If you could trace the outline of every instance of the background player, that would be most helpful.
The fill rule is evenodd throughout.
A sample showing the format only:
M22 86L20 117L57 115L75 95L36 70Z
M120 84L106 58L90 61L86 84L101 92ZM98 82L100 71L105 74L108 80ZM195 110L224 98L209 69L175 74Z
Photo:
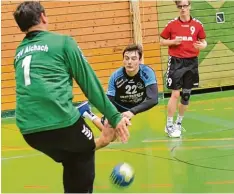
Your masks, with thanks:
M142 54L142 46L133 44L126 47L123 52L123 61L124 67L121 67L118 69L111 75L108 86L107 95L111 101L122 114L122 115L131 119L135 115L150 109L158 104L158 90L156 77L154 71L149 67L147 65L141 64ZM86 102L85 104L79 106L79 108L84 117L86 117L93 121L96 126L101 127L100 120L94 114L90 112L89 107Z
M184 114L189 103L191 92L192 87L198 87L199 82L198 65L198 60L199 50L206 49L207 43L205 39L206 37L202 23L198 20L190 16L190 12L191 6L190 1L186 0L182 0L180 1L174 1L179 11L180 16L169 22L161 34L161 46L169 46L169 56L168 63L167 76L166 83L168 88L172 90L171 96L168 103L168 112L167 123L165 128L165 132L171 137L180 137L181 133L181 125ZM182 91L181 100L178 107L178 116L174 125L173 123L173 117L176 110L177 104L180 94L180 90L182 87Z
M99 81L74 40L71 37L50 32L47 31L48 21L44 9L39 2L32 2L28 1L20 4L14 13L14 18L22 32L26 33L26 35L16 50L14 64L16 77L16 123L26 142L32 147L42 152L51 157L54 161L63 163L63 181L65 193L91 193L93 189L93 183L95 175L95 150L107 145L115 136L113 129L104 129L99 139L94 140L92 131L82 118L77 110L73 105L72 82L73 77L91 103L103 114L108 118L109 122L118 133L123 142L128 141L128 130L126 126L130 124L126 117L122 118L121 115L106 96Z

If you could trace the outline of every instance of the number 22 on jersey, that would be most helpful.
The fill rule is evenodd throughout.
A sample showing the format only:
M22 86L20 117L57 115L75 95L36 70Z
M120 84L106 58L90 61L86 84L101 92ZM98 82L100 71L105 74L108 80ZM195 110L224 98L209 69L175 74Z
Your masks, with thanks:
M137 86L135 85L130 86L132 85L126 85L125 90L126 88L126 94L130 94L128 95L132 94L136 94L137 92L136 88L137 90Z
M32 57L32 55L28 55L30 56L26 56L23 60L22 63L22 67L24 70L24 76L25 86L27 86L31 84L30 75L30 65Z

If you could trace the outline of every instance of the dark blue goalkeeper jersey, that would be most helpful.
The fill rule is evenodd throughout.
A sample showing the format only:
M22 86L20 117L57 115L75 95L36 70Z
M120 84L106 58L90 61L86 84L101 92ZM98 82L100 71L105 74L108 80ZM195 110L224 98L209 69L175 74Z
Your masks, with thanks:
M107 94L110 99L120 112L129 111L129 110L135 114L139 113L151 108L158 103L158 97L157 80L154 71L149 67L141 63L138 73L132 77L128 76L126 72L124 66L118 69L112 74L110 78L108 87Z

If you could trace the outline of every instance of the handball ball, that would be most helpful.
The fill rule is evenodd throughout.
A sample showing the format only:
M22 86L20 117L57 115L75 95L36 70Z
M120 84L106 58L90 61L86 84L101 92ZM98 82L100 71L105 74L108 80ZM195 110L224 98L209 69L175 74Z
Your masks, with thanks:
M116 185L120 187L126 187L130 185L133 182L134 178L134 170L129 164L125 163L121 163L121 164L116 165L113 170L110 177L111 181L114 185Z

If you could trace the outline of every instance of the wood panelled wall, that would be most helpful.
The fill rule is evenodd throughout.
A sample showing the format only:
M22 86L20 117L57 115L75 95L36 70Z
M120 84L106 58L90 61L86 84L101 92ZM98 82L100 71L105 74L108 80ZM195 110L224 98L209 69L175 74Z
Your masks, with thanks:
M70 35L75 38L100 80L105 90L106 90L109 78L112 72L122 65L122 51L128 44L133 43L133 31L132 18L129 1L73 1L69 2L61 1L42 1L49 19L49 30ZM209 1L194 1L192 4L192 15L199 19L203 24L207 34L208 48L201 53L199 58L200 62L199 68L200 72L200 88L206 88L229 85L234 85L234 70L233 66L234 60L234 28L233 24L234 14L234 1L228 1L215 2ZM159 46L159 34L163 29L168 21L179 15L175 5L172 1L140 1L140 7L142 34L144 53L144 63L150 65L155 71L159 85L159 91L164 92L168 91L163 84L167 67L167 48ZM12 15L19 2L13 1L4 1L1 6L2 10L2 40L1 44L2 48L1 68L2 72L2 110L8 110L15 109L15 87L13 61L15 49L24 36L17 27ZM77 85L75 83L74 92L74 102L86 100L84 96ZM222 24L217 24L215 16L216 12L224 12L226 21Z
M106 90L109 78L112 72L122 65L122 51L128 44L133 42L133 31L129 2L125 1L78 1L65 2L61 1L56 2L50 1L42 1L42 5L45 7L49 20L49 30L70 35L75 38L100 80L105 90ZM20 32L13 18L12 14L19 2L2 2L2 40L1 44L2 48L1 68L2 72L2 110L8 110L15 109L15 87L13 61L15 50L17 46L23 38L24 34ZM158 32L156 2L151 1L147 2L141 2L140 6L142 26L144 53L144 62L152 67L156 73L159 85L159 90L163 91L160 51ZM74 92L74 102L86 100L84 96L77 85L75 83Z

